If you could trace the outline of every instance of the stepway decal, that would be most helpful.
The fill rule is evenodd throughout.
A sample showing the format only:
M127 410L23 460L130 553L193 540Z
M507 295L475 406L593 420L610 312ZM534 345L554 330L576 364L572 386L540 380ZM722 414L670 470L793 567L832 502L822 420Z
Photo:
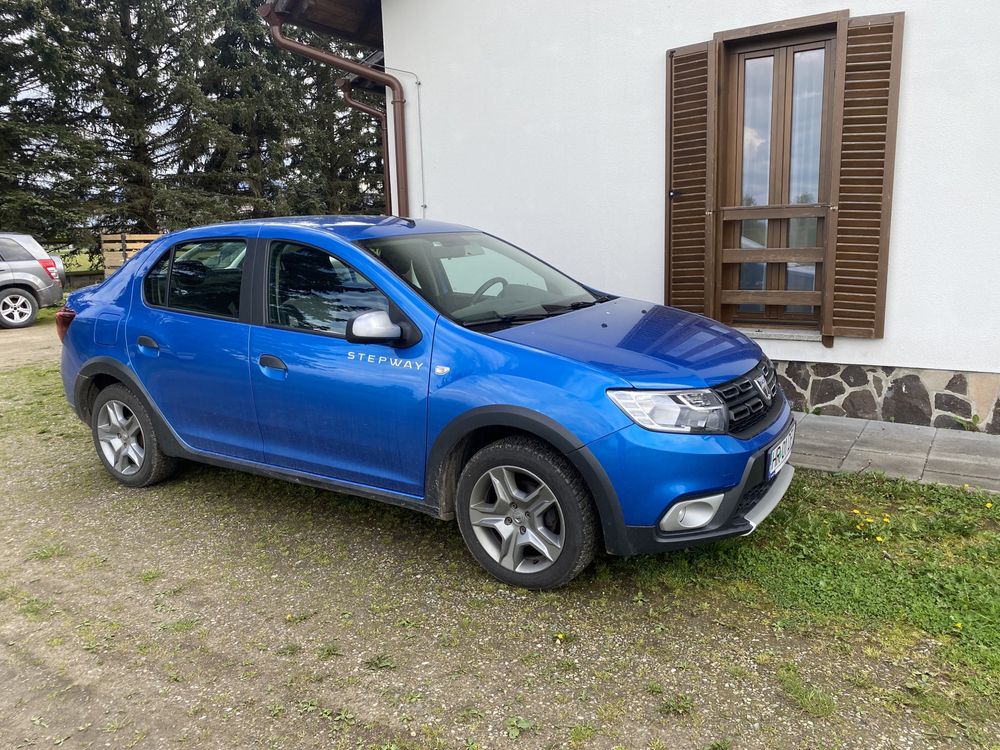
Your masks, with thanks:
M393 358L386 356L378 356L371 354L367 354L360 352L348 351L347 358L353 361L364 362L369 364L386 365L397 368L422 370L424 362Z

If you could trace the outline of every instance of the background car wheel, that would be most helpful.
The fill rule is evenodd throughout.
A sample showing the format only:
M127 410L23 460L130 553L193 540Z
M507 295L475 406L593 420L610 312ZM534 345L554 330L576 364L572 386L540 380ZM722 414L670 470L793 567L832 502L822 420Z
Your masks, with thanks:
M462 535L473 556L492 575L509 584L534 589L550 589L564 585L577 576L593 559L597 542L597 519L591 496L584 483L563 456L538 440L517 436L503 439L483 448L472 457L463 469L457 489L456 514Z
M98 454L110 474L121 483L134 487L150 486L167 478L175 469L177 460L162 453L149 413L137 397L125 386L117 384L106 388L99 393L91 411L91 423L93 439Z
M7 289L0 292L0 327L10 329L28 327L35 321L38 311L38 305L32 294L19 289Z

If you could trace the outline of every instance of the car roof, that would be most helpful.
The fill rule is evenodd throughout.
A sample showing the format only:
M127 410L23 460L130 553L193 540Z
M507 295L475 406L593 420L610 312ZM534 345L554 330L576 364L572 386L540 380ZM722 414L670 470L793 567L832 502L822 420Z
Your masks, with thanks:
M252 225L274 227L297 228L322 231L348 242L399 236L468 231L479 231L467 226L424 219L411 219L392 216L348 215L321 215L269 218L230 222L183 230L183 234L195 233L199 230L212 229L224 227Z

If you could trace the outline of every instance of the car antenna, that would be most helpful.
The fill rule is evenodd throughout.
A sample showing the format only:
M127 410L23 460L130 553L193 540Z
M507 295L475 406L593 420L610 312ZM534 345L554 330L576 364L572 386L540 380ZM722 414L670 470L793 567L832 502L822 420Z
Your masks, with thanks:
M416 224L415 220L411 218L395 216L388 216L378 223L381 225L386 224L393 224L401 222L407 225L408 228L415 228Z

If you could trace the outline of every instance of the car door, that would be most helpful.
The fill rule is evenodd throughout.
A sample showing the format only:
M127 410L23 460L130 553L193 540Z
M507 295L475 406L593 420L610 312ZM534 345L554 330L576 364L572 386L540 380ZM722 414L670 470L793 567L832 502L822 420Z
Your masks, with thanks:
M226 229L222 237L215 234L180 241L154 256L133 289L133 301L126 325L126 344L130 363L160 412L182 440L197 450L234 458L258 461L262 459L261 439L254 412L250 380L249 347L249 292L256 227L249 230Z
M347 342L345 335L348 320L361 313L390 308L390 299L355 265L345 262L343 250L274 238L261 250L266 264L259 272L265 297L258 309L262 319L251 331L251 382L267 463L347 482L417 496L423 496L426 414L431 338L427 330L419 342L404 349L385 344ZM378 268L373 260L366 259L369 274Z

